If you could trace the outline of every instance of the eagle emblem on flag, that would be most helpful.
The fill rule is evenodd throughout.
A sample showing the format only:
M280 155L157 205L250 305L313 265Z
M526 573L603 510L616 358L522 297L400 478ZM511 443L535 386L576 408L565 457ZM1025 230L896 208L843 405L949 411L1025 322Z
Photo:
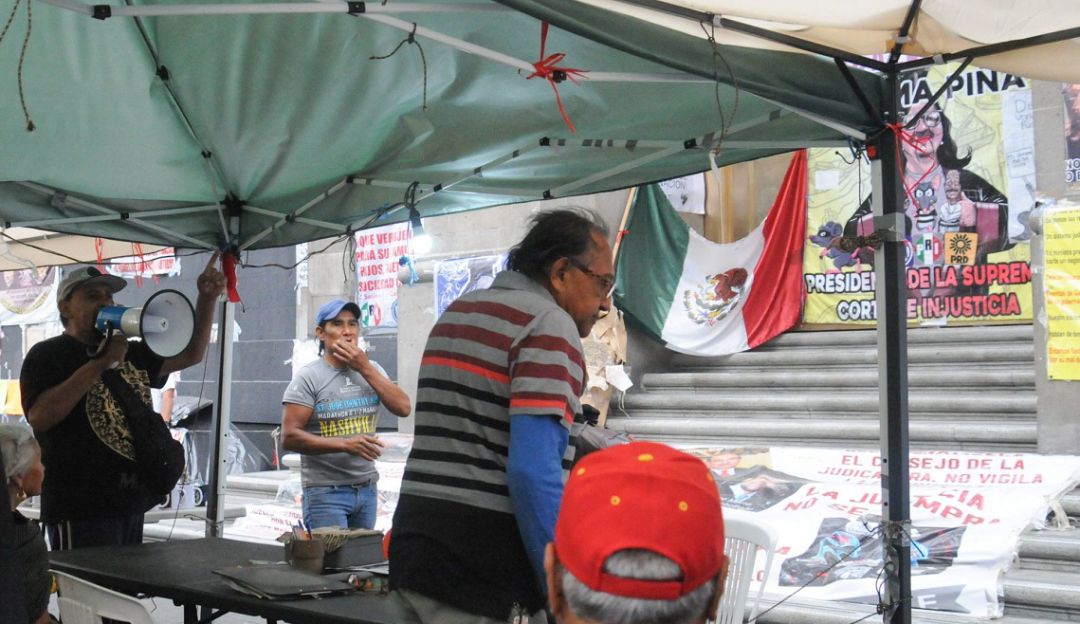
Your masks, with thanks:
M706 276L705 282L684 292L684 303L689 319L700 325L711 326L721 321L737 306L743 295L748 289L747 283L749 276L748 271L740 266L724 272Z

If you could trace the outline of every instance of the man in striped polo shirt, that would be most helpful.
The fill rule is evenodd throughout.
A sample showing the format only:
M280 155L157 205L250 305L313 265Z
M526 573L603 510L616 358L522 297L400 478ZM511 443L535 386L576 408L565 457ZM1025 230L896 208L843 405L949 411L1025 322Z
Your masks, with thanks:
M586 374L580 338L588 335L594 323L609 311L615 273L607 228L594 213L578 209L535 214L530 232L509 254L507 270L498 275L490 288L469 293L451 304L430 332L419 371L414 445L406 466L390 544L390 580L402 622L453 624L460 622L507 622L517 615L535 614L543 609L544 547L552 539L563 488L564 470L573 458L568 432L580 405Z

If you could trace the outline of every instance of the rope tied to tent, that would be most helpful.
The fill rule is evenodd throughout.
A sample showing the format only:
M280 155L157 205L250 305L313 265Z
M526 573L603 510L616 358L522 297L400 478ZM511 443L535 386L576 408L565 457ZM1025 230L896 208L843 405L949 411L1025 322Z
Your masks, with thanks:
M23 68L28 44L32 29L32 0L27 0L26 8L27 14L27 26L20 52L17 68L17 80L20 102L26 123L27 132L33 132L36 127L30 116L26 102L23 78ZM10 28L22 0L16 0L3 28L0 32L0 44Z
M544 21L541 27L540 59L533 63L534 72L525 78L527 79L540 78L548 81L554 92L560 114L572 133L576 131L566 111L558 90L557 84L568 79L575 84L579 84L575 77L585 77L587 70L561 66L557 65L566 58L566 54L561 52L545 55L546 49L546 43L549 27L548 22Z
M395 48L388 54L381 56L370 56L368 60L384 60L390 58L400 50L403 45L407 44L416 45L422 62L423 72L422 105L422 110L427 111L426 101L427 79L427 72L426 57L421 44L415 38L417 27L417 23L413 21L413 28L406 38L399 42Z

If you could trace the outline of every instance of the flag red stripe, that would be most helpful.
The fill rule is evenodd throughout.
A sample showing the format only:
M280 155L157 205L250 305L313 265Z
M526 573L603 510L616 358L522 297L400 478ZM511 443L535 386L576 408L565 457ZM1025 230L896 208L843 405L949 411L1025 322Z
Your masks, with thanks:
M754 280L742 312L749 347L752 348L767 341L798 323L805 295L802 282L803 266L803 255L807 202L807 158L805 150L799 150L793 157L763 229L765 243L763 251L754 272Z

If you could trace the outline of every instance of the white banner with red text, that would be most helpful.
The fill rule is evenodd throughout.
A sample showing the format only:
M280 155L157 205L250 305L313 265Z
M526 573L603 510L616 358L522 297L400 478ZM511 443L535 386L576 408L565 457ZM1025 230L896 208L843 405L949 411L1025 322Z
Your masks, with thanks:
M355 258L357 281L357 294L355 299L361 311L361 324L363 328L386 327L397 327L397 293L398 283L397 274L401 257L408 256L412 237L411 225L407 222L361 230L355 234L356 247Z
M805 584L801 597L877 604L882 563L880 454L875 451L774 447L683 447L704 460L714 472L727 515L747 515L752 520L769 526L780 536L765 591L786 596ZM1052 502L1076 485L1080 475L1080 457L1006 453L971 453L947 451L912 452L909 463L910 483L912 607L962 613L983 618L1001 617L1003 610L1001 574L1013 560L1021 531L1032 525L1042 529ZM759 556L759 578L763 573L764 555Z

